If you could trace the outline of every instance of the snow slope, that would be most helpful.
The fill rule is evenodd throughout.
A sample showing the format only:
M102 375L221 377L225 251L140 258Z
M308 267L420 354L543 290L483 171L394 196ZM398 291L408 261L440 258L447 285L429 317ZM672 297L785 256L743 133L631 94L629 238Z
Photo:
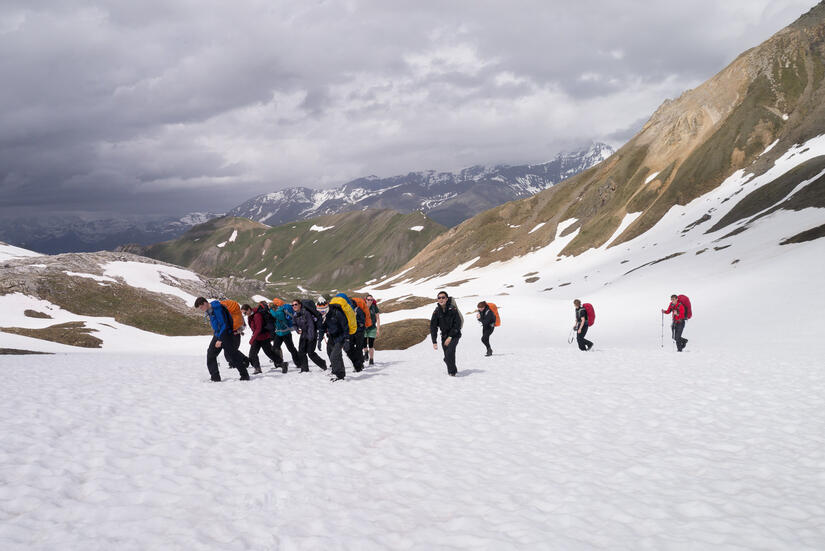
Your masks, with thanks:
M4 243L0 241L0 261L4 261L16 258L31 257L40 256L40 253L39 253Z
M460 377L447 378L439 353L424 344L405 352L378 353L379 364L334 385L316 368L309 374L269 372L241 384L224 366L224 383L208 383L202 357L71 355L0 358L4 379L0 412L4 434L0 444L0 543L4 550L65 549L353 549L734 549L811 550L825 547L825 512L821 501L825 460L825 415L821 406L825 385L820 344L816 350L694 350L680 355L667 350L605 349L586 354L568 348L493 336L494 357L482 358L477 328L468 327L458 353Z

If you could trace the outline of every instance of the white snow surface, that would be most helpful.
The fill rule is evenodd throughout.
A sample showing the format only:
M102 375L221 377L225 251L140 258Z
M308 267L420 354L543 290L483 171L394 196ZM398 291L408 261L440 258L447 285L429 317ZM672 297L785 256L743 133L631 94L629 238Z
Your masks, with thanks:
M646 178L644 183L647 184L654 180L659 174L661 172L657 171L653 173Z
M30 250L18 247L1 242L0 243L0 261L4 261L18 258L42 256L41 254Z
M235 242L238 235L238 231L239 230L235 229L228 240L228 242Z
M459 377L447 378L439 354L426 343L405 352L377 352L378 365L331 385L323 372L281 374L268 368L245 384L223 365L224 383L209 383L203 357L98 355L0 356L4 377L0 416L5 435L0 442L0 542L4 550L49 549L822 549L825 544L825 513L821 504L825 442L822 401L825 385L820 350L746 350L673 352L669 349L599 349L586 355L556 342L543 346L493 333L494 357L483 358L476 327L466 327L466 340L458 349Z
M143 288L151 291L173 295L181 298L188 304L193 304L196 297L187 293L179 288L169 284L181 280L200 281L199 276L191 271L171 266L132 261L115 261L103 265L104 275L116 278L122 278L128 285Z
M335 227L333 226L328 226L326 227L313 224L310 228L310 231L322 232L331 229Z
M412 231L421 232L424 228L424 226L419 225L408 228Z

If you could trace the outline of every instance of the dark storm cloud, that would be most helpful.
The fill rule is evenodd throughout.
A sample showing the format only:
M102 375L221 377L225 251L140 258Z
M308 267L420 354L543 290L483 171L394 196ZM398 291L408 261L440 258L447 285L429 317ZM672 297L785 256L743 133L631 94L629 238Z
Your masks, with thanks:
M250 0L228 4L216 1L54 2L6 1L0 7L0 209L5 214L23 208L152 212L182 212L198 209L225 210L255 194L293 185L328 186L368 173L387 175L425 168L452 169L476 163L539 162L570 146L601 138L619 146L661 102L707 79L744 50L755 45L811 7L811 0L777 3L766 0L668 2L484 2L472 1L399 3L379 1L279 2Z

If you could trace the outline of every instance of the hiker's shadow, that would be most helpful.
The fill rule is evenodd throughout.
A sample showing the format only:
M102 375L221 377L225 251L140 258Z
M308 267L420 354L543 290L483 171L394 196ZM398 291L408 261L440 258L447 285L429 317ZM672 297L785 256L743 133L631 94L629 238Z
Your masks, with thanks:
M467 369L469 370L465 370L459 371L456 375L456 377L465 377L478 373L482 373L486 372L486 370L478 369Z
M352 380L363 380L378 376L387 376L386 374L382 373L378 373L372 372L374 373L365 373L361 374L348 376Z

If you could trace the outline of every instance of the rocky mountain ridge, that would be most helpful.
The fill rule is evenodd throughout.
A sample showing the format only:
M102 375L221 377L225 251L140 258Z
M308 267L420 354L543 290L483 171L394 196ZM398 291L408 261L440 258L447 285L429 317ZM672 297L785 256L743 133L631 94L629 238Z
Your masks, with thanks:
M373 209L390 209L405 213L421 211L431 219L445 226L453 226L477 213L508 201L533 195L608 158L613 152L609 145L595 143L586 149L576 152L559 154L551 161L542 164L511 166L505 165L472 167L456 172L423 171L385 178L371 176L357 179L332 189L315 190L301 187L290 188L255 197L229 211L228 216L247 218L273 226L293 221L354 210Z

